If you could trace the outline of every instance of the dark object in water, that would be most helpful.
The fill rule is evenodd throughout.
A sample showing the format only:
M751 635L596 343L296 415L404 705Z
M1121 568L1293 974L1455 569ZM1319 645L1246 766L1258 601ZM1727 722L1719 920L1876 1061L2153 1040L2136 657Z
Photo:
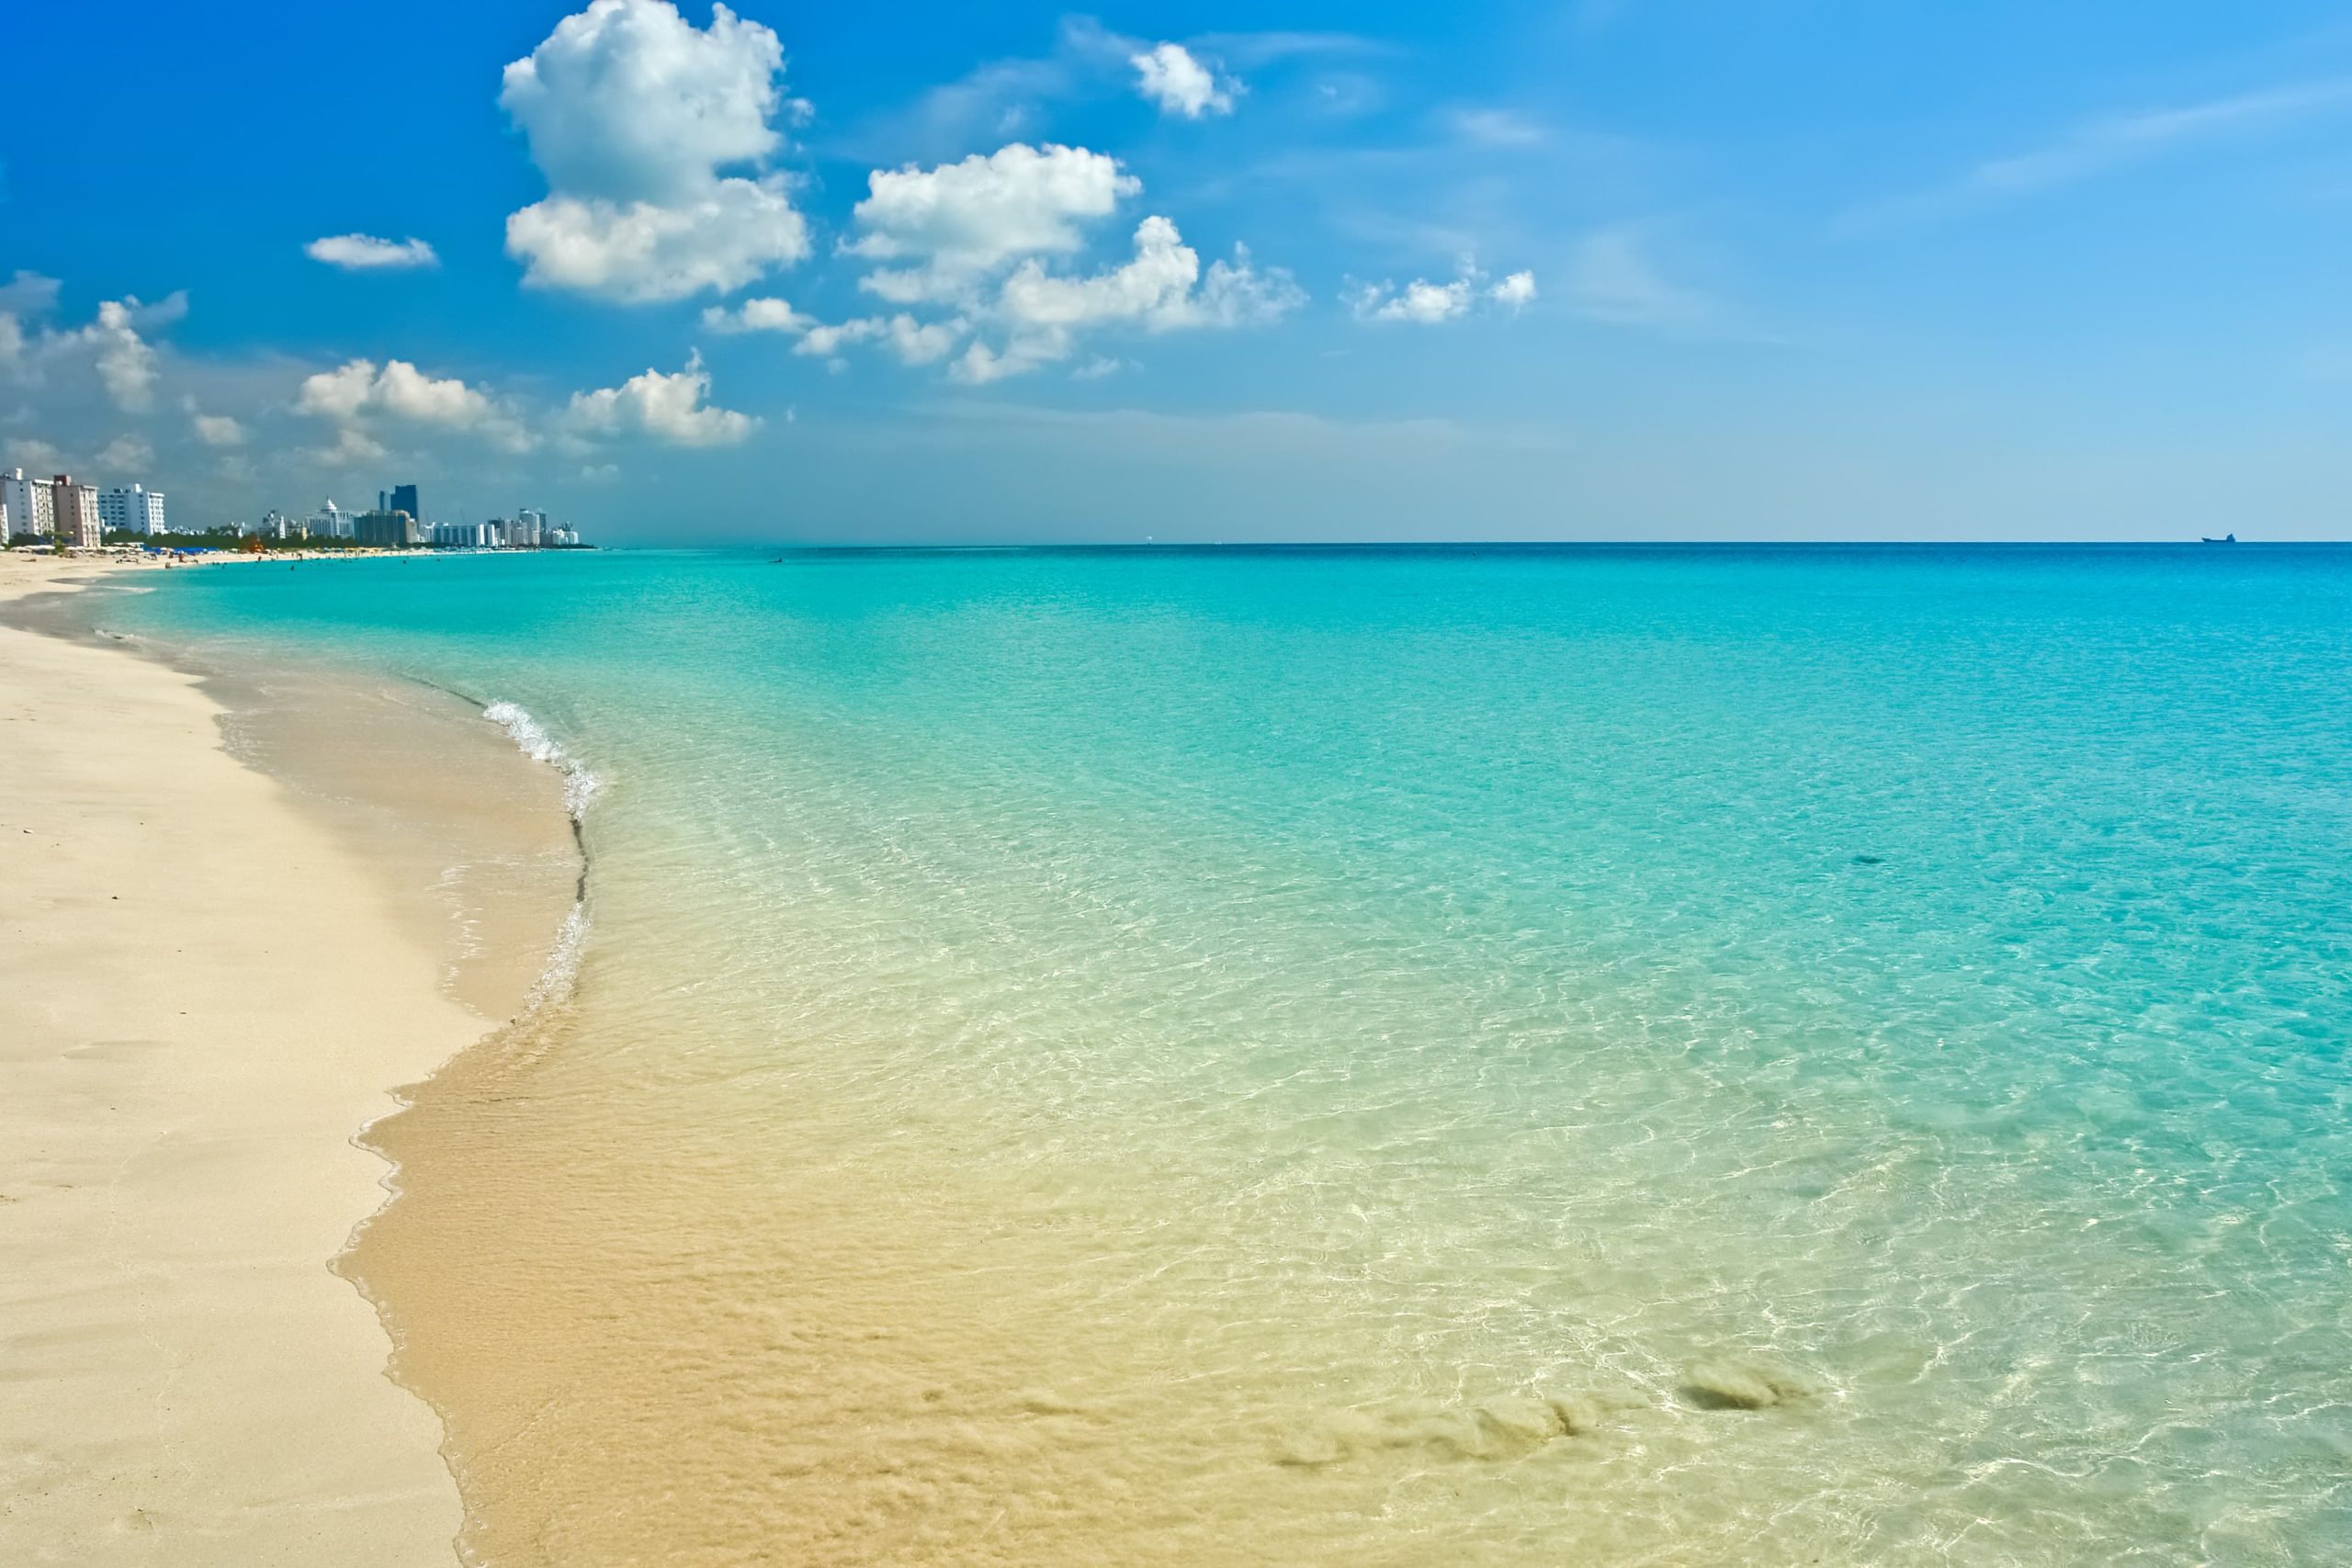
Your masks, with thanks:
M1876 855L1858 853L1852 857L1853 863L1863 865L1876 865L1884 863L1883 858Z
M2200 541L2205 544L2233 544L2237 542L2233 531L2221 537L2202 536Z
M1804 1383L1773 1368L1740 1359L1716 1359L1699 1362L1687 1369L1679 1392L1686 1402L1701 1409L1712 1411L1758 1411L1797 1401L1812 1392Z

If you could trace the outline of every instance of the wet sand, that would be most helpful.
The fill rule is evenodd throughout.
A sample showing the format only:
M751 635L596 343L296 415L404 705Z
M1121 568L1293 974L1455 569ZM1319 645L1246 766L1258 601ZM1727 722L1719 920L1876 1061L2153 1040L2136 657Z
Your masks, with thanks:
M357 1226L385 1201L390 1170L354 1139L398 1104L392 1090L424 1077L515 1010L547 961L579 867L558 779L456 699L421 689L232 668L176 668L89 635L43 635L103 614L103 594L28 609L27 595L88 581L119 583L153 567L0 557L0 1068L8 1086L0 1147L0 1561L14 1564L454 1564L461 1512L434 1412L386 1376L390 1342L374 1309L334 1268Z

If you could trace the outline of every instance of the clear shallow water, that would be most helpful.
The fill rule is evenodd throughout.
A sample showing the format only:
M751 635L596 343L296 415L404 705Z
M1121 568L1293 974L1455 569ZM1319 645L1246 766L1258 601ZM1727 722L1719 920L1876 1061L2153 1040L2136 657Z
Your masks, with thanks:
M2352 1538L2352 550L2240 548L885 553L487 558L187 573L119 609L126 625L406 671L525 708L601 781L588 817L592 919L571 1001L447 1070L385 1134L407 1190L357 1259L403 1338L402 1373L444 1409L487 1562L2325 1563Z

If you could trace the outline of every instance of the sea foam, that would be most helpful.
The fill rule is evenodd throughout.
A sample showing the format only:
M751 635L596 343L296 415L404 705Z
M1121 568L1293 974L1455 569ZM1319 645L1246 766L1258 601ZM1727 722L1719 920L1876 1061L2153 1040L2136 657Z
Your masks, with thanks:
M601 784L596 775L567 752L529 712L515 703L495 699L483 706L483 716L505 728L521 750L535 761L550 765L565 777L565 807L575 822L582 819L589 801Z

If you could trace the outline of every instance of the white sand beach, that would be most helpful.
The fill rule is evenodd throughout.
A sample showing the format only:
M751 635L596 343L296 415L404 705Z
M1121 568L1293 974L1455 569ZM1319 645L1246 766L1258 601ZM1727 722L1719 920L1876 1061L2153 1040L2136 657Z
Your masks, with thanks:
M386 1165L351 1141L364 1125L395 1108L390 1089L421 1077L491 1028L492 1019L452 998L447 967L395 882L295 791L232 758L221 739L221 707L188 675L122 650L0 627L0 1562L25 1564L424 1565L454 1563L461 1512L433 1411L385 1375L390 1343L373 1308L330 1264L385 1194ZM0 560L0 596L13 598L80 574L136 569L20 558Z

